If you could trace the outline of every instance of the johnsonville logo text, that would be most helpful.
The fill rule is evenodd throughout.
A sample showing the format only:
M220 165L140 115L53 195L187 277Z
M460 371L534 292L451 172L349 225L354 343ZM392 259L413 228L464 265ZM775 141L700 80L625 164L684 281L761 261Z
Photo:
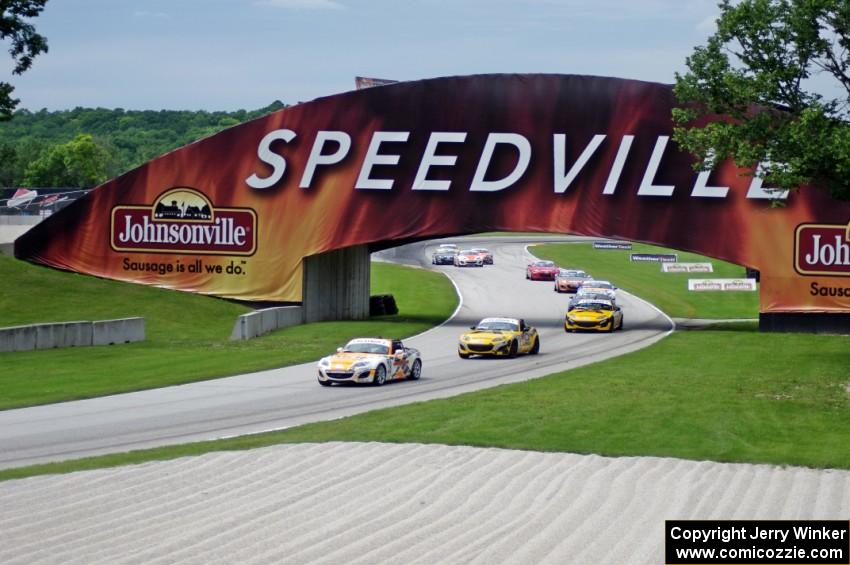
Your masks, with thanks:
M797 227L795 241L795 268L798 273L806 275L819 275L850 276L850 225L803 224Z
M118 206L112 209L111 232L111 246L115 251L133 252L174 253L232 255L251 255L255 252L257 219L254 211L246 208L215 208L205 195L192 188L180 187L165 191L151 206Z

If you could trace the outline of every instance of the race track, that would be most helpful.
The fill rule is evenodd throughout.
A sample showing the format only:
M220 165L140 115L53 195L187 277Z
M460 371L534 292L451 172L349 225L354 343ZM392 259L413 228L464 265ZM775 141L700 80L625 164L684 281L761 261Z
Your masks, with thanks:
M253 433L346 416L383 407L454 395L464 392L537 377L632 351L657 341L672 329L670 320L643 301L623 293L618 300L624 311L624 331L611 334L565 334L561 325L569 295L554 293L552 283L525 281L524 267L531 258L526 249L529 240L518 237L474 239L475 244L489 247L495 254L495 265L479 268L431 267L429 254L437 245L433 242L421 242L380 254L392 260L445 271L454 280L464 301L452 321L405 342L421 351L424 364L421 381L391 383L383 387L320 387L316 382L314 363L161 389L73 402L0 412L0 469L44 462ZM465 329L487 315L521 317L540 331L541 354L513 359L459 359L456 353L457 338ZM532 238L541 242L552 238Z

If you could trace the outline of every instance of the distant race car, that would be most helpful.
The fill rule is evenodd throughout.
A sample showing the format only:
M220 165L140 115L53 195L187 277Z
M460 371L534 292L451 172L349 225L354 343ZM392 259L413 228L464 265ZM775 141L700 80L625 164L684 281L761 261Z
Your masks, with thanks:
M611 332L617 329L623 330L623 316L621 308L608 300L592 299L579 299L570 307L565 316L564 327L566 332L572 332L578 330L587 330Z
M463 267L471 266L478 267L483 267L484 263L483 257L478 253L472 250L468 249L459 251L455 258L454 266Z
M605 294L611 300L616 300L616 289L618 288L608 281L600 280L587 280L580 285L577 291L578 294L582 294L587 292L600 293Z
M540 340L537 330L526 325L523 319L509 318L485 318L476 325L471 327L471 331L460 336L458 347L458 355L465 360L472 355L491 356L503 356L514 357L519 353L538 354L540 346Z
M526 279L535 280L548 280L553 281L560 270L552 261L539 260L533 262L527 266L526 273Z
M377 338L359 338L351 340L335 354L321 359L318 364L318 382L323 386L329 386L333 383L371 383L379 387L388 381L405 379L417 380L421 377L422 364L420 353L417 349L405 347L400 340Z
M591 279L590 275L581 270L569 269L560 269L559 273L555 276L554 291L559 292L575 292L584 281Z
M471 250L477 253L482 257L484 264L488 264L490 265L494 264L493 253L489 250L485 248L474 248Z
M438 248L432 255L432 264L439 265L453 265L457 251L449 248Z

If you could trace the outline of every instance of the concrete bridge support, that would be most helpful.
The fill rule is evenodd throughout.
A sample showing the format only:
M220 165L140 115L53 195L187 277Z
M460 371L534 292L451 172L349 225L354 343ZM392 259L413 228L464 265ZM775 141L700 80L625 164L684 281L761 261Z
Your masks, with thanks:
M304 314L304 322L312 322L330 320L358 320L367 319L369 315L370 277L370 253L367 245L359 245L303 258L302 306Z

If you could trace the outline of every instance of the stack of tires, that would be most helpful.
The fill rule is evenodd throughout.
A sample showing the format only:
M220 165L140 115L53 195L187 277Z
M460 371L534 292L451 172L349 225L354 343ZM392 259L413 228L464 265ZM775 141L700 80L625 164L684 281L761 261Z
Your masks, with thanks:
M386 295L378 295L370 296L370 317L389 315L394 315L398 313L398 309L393 295L388 294Z

